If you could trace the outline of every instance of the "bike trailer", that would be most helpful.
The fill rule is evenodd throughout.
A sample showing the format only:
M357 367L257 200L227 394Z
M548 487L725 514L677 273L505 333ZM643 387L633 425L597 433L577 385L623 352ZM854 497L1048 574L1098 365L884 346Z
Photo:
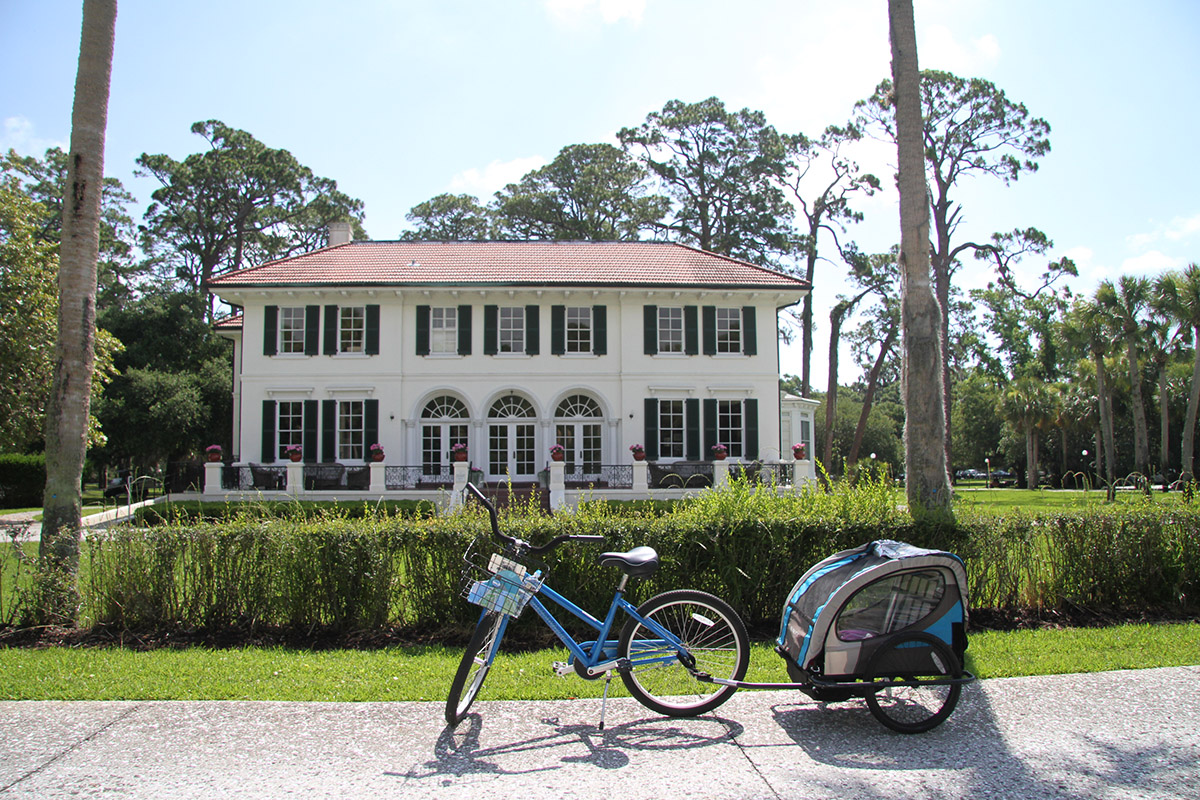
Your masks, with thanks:
M967 646L966 631L967 614L966 573L961 559L951 553L924 549L892 540L879 540L829 556L808 570L789 592L776 649L787 662L789 676L796 682L852 680L861 677L873 657L901 634L918 638L933 636L952 650L960 663ZM892 658L912 643L894 648L884 660Z

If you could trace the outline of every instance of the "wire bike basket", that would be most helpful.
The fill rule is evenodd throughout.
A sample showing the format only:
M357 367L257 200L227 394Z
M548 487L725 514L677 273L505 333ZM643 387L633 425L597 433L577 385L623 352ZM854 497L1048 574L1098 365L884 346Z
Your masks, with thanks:
M487 610L506 615L515 619L520 615L531 598L542 586L541 569L531 573L529 568L499 553L476 549L473 543L464 555L465 566L462 574L461 593L466 600Z

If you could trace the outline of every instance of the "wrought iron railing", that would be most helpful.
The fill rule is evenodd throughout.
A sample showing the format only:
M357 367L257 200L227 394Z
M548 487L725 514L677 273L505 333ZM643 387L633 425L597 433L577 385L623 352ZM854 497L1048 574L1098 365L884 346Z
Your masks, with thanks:
M667 464L652 463L649 467L649 487L653 489L688 488L698 488L711 487L713 483L713 466L711 462L675 462Z
M573 464L567 466L564 471L564 481L566 486L572 488L632 488L633 482L633 467L629 465L591 465Z

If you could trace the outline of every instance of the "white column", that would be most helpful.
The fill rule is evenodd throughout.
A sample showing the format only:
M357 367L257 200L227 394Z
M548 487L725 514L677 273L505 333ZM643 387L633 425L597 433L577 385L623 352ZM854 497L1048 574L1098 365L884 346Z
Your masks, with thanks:
M386 464L383 462L370 462L369 466L370 470L370 477L369 492L373 494L383 494L386 490Z
M713 483L714 487L721 487L727 484L729 479L729 465L727 460L713 460Z
M203 491L203 495L217 495L223 492L221 481L224 464L220 462L205 462L205 479Z
M635 461L632 464L633 470L632 491L645 493L649 493L648 476L648 469L649 465L647 461Z
M793 485L796 490L801 489L805 483L816 481L815 465L814 461L810 459L795 459L793 466Z
M295 495L299 495L303 489L303 470L304 466L303 462L298 462L289 460L286 465L287 470L286 477L286 490L288 494Z
M463 494L468 481L470 466L469 462L464 461L462 462L456 461L452 462L454 477L454 482L449 505L451 510L458 508L463 504Z
M562 508L566 505L565 490L565 462L557 461L551 461L549 465L550 471L550 505L552 510L556 510Z

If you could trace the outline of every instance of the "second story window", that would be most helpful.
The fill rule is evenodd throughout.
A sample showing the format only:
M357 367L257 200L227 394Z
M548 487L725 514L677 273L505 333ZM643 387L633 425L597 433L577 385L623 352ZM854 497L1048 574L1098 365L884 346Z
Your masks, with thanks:
M658 307L658 353L684 353L684 309L680 307L673 308L665 307Z
M305 354L305 307L280 307L278 310L279 340L278 352L282 354Z
M498 352L503 353L525 353L525 309L520 307L500 307L498 311Z
M430 319L430 354L455 354L459 352L458 325L458 309L454 307L433 307L429 309Z
M365 353L366 323L366 316L365 307L359 306L344 306L339 308L339 353Z
M592 353L592 309L588 307L567 307L565 311L565 348L567 353Z
M720 354L737 354L742 352L742 308L716 308L716 352Z

